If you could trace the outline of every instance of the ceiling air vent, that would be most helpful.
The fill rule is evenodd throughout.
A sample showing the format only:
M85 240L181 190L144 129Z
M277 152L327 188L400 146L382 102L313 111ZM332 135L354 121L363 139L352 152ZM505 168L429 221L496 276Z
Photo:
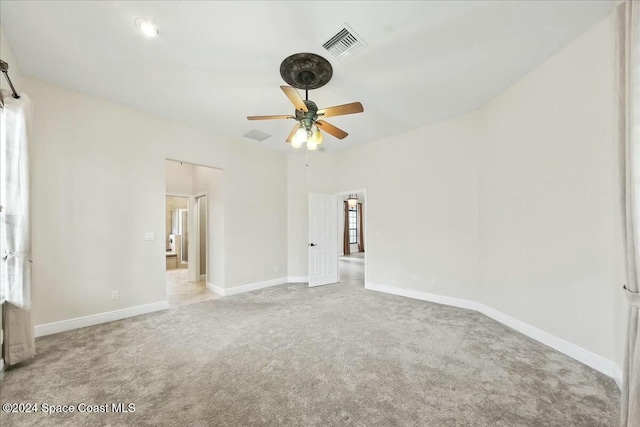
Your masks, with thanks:
M261 131L254 129L243 135L245 137L254 140L258 141L262 141L270 137L271 135Z
M366 44L347 24L335 35L322 45L326 49L335 57L339 60L342 60L356 51L366 46Z

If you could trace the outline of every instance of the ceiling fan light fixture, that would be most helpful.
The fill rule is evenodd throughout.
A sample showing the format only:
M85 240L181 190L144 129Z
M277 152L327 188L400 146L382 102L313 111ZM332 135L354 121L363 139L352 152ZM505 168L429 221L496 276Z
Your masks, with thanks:
M300 148L307 140L307 131L302 127L300 127L296 132L292 139L292 146L295 148Z
M310 137L307 141L307 149L311 151L313 151L317 149L317 145Z
M310 135L309 141L311 141L317 145L318 145L322 144L323 140L323 136L319 129L317 129L311 133L311 137Z

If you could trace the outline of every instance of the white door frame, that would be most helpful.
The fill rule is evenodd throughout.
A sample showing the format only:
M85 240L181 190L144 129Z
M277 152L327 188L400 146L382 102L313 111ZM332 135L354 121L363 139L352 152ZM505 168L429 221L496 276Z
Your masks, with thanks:
M344 204L341 196L360 193L364 195L363 209L365 210L363 219L364 223L364 228L363 232L365 241L365 245L369 246L368 231L368 205L367 207L368 199L367 191L368 190L365 188L353 190L346 191L342 191L333 193L338 196L339 211L344 218ZM365 266L364 277L364 281L365 287L368 282L368 264L367 260L368 256L368 251L365 246L365 253L364 260ZM340 264L338 258L338 279L340 282ZM338 248L336 254L340 253L341 248ZM338 230L339 233L343 233L344 230Z
M195 237L193 237L189 240L194 242L194 250L189 255L194 254L194 258L188 258L190 259L194 259L194 273L196 280L194 281L200 281L201 277L200 273L201 269L200 260L200 211L197 205L197 200L202 197L207 197L207 203L208 201L208 196L206 191L200 192L192 194L194 200L194 226L191 230L196 230ZM209 246L208 245L208 231L206 231L205 234L205 249L206 257L208 257ZM208 230L208 226L207 219L205 216L205 228ZM205 272L205 284L207 281L208 271ZM205 207L208 213L208 206Z

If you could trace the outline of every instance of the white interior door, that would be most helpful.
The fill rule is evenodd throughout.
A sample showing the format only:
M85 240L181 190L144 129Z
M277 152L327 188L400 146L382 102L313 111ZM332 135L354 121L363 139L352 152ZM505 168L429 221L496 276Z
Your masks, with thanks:
M337 247L338 234L337 227L337 195L309 193L309 239L308 243L309 275L309 287L337 283L338 277L337 268L338 264Z

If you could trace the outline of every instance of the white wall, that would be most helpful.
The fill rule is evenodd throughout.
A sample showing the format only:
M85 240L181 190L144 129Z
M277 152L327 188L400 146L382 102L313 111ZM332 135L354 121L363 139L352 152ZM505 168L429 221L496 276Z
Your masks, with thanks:
M477 301L621 365L626 309L620 289L624 282L619 211L614 124L615 115L614 34L612 19L608 17L482 108L466 115L335 154L312 154L311 178L305 179L304 156L289 155L289 275L306 276L306 191L331 192L359 188L367 188L368 239L367 244L368 282Z
M195 192L194 187L194 180L195 168L196 166L191 164L177 161L168 160L165 162L166 192L170 194L191 195Z
M477 287L478 265L478 191L477 182L478 170L479 124L476 115L467 115L442 122L340 153L340 185L343 189L367 188L367 255L368 281L375 284L392 286L462 298L474 298Z
M289 155L289 259L290 275L307 276L307 217L306 192L311 191L330 193L367 188L367 256L368 280L373 283L400 287L452 296L469 298L475 295L478 283L478 186L478 122L476 114L458 118L333 154L318 153L311 156L310 177L305 179L305 157L298 155ZM333 140L326 143L341 144L346 143Z
M286 202L286 160L283 154L259 149L254 143L227 139L93 97L70 91L41 81L25 78L22 84L33 100L35 119L32 142L33 258L33 304L35 323L41 324L165 300L165 246L163 237L165 225L165 157L224 169L225 193L225 254L227 259L224 282L218 285L228 287L278 278L286 271ZM144 241L145 232L156 232L157 241ZM120 290L120 299L111 301L111 290Z
M619 236L616 227L619 220L617 186L615 127L615 106L614 29L612 20L607 18L489 103L480 113L486 126L486 135L481 152L480 257L481 301L498 310L612 360L616 359L614 293L620 293Z

